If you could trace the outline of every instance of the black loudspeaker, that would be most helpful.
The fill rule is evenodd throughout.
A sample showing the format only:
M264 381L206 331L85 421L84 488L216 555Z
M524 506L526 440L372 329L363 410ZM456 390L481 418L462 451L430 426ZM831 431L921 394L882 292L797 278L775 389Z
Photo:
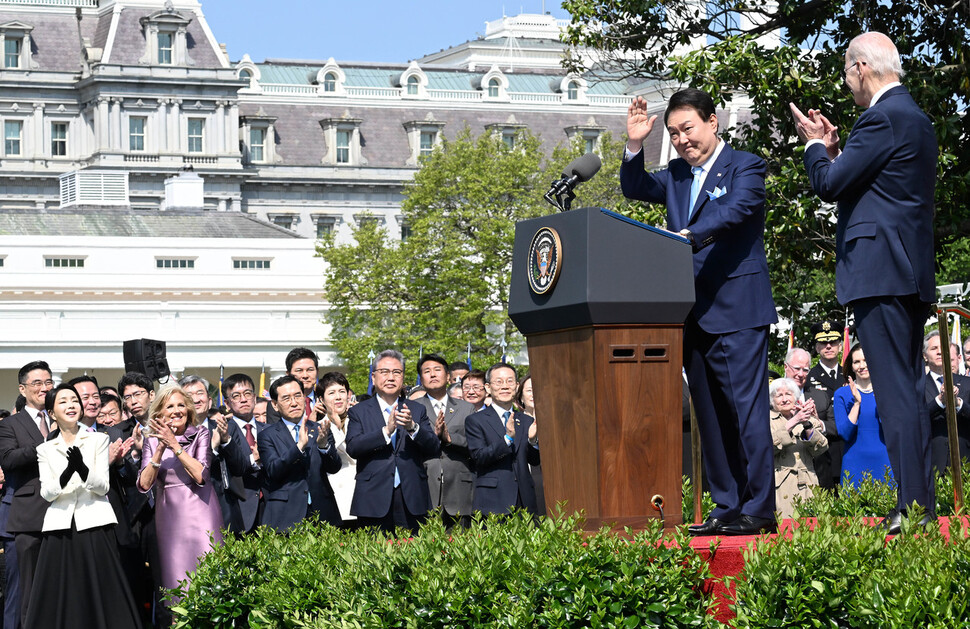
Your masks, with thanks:
M126 340L123 345L123 352L126 372L131 371L142 373L154 381L170 375L170 372L166 357L166 343L162 341L147 339Z

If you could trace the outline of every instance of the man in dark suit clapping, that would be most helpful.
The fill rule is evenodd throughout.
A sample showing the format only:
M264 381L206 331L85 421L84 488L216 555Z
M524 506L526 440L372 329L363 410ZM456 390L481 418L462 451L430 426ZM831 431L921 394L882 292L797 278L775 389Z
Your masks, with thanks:
M853 305L857 334L865 352L897 490L897 505L882 522L891 535L900 532L901 518L914 502L927 511L921 523L932 519L936 494L931 472L930 421L922 399L924 374L921 352L922 330L935 294L933 220L938 148L932 123L900 82L903 72L898 51L892 41L881 33L870 32L855 37L847 48L842 76L857 105L864 108L840 152L837 128L818 110L809 110L806 117L793 103L791 107L799 137L806 142L804 161L813 189L823 201L839 203L836 239L836 289L840 303Z
M374 526L390 534L397 528L403 528L415 533L432 506L424 462L440 453L440 442L423 406L417 402L401 398L404 380L404 356L395 350L383 350L377 357L373 370L375 396L352 407L348 415L346 438L346 452L357 461L357 478L350 512L359 518L361 526Z
M932 435L931 440L932 464L934 472L939 473L950 467L949 450L949 441L946 416L946 397L943 392L944 380L944 373L939 330L933 330L924 337L923 346L924 359L929 370L924 379L924 402L929 413ZM960 458L970 457L970 378L953 372L954 397L956 402L956 411Z

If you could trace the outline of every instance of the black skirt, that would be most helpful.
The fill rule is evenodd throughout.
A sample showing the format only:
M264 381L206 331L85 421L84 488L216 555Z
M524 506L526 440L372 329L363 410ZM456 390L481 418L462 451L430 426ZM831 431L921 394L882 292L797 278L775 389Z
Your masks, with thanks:
M26 629L136 629L141 627L138 612L120 561L112 524L78 532L72 520L72 529L46 532L43 537L27 612Z

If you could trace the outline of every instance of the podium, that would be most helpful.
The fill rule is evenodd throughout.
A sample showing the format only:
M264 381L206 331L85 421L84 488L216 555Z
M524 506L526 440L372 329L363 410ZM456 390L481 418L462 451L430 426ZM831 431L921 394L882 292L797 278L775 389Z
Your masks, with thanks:
M642 529L650 519L663 517L666 528L682 524L682 325L695 300L691 248L687 240L599 208L585 208L520 222L516 226L508 315L527 340L537 414L546 504L551 511L564 500L567 512L585 511L587 530L597 530L604 525Z

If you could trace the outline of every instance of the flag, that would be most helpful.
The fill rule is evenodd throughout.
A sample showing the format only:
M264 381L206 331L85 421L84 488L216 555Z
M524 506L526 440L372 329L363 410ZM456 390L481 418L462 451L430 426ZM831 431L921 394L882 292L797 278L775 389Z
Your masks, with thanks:
M421 376L419 371L418 370L416 381L416 387L420 387L421 385ZM421 357L423 354L423 345L419 347L419 356L418 361L420 361Z
M849 333L850 329L848 321L848 309L846 309L845 318L845 325L843 335L844 342L843 343L843 349L842 356L844 362L849 355L850 348L850 344Z
M258 395L263 398L267 398L268 394L266 388L266 384L265 361L263 361L261 368L259 383Z
M368 386L367 391L368 395L373 395L374 387L373 379L374 361L375 355L372 350L368 355L369 362L368 377Z
M794 346L794 322L792 322L792 325L789 331L788 340L788 346L787 348L789 352Z
M224 400L222 390L223 390L224 370L224 365L220 363L220 376L219 380L220 384L219 389L219 405L221 408L224 404Z
M965 362L963 354L963 349L960 326L961 322L959 313L954 313L954 318L951 341L957 346L957 356L959 356L959 360L958 371L961 375L965 374Z
M470 340L467 344L466 355L466 364L470 372L472 370L471 349L470 344Z

